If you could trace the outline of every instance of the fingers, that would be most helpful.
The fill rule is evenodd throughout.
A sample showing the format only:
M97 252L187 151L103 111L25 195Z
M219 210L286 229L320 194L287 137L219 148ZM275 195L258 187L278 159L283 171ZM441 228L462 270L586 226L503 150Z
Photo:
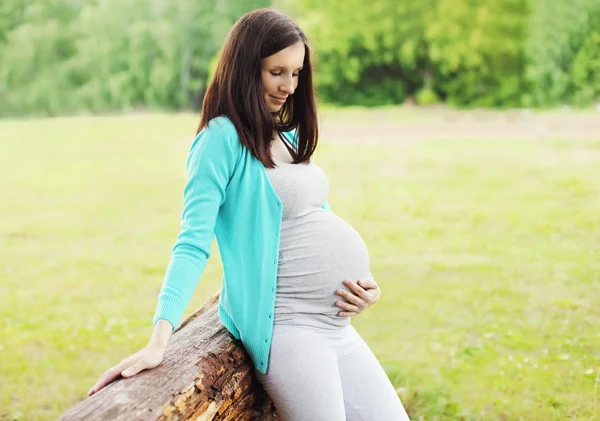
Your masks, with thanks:
M336 294L337 294L344 298L350 303L360 307L365 305L368 298L368 296L363 289L361 292L354 293L354 287L352 291L348 291L340 289L336 290ZM361 288L357 286L356 289Z
M134 354L121 362L117 365L111 368L104 373L96 383L88 392L88 396L90 396L98 391L116 379L126 367L130 366L132 363L136 363L141 356Z
M363 299L366 297L366 292L364 288L362 286L362 282L364 281L358 281L358 283L355 283L345 279L344 284L345 285L349 288L357 295Z
M362 288L367 289L371 289L378 288L378 286L376 282L373 278L368 278L364 280L359 280L358 283Z
M100 390L108 384L112 382L119 373L119 371L116 371L114 367L109 370L103 374L93 387L88 391L88 397Z
M365 301L356 296L349 292L341 290L337 290L336 293L347 300L347 303L351 304L358 307L364 306L366 304Z
M149 367L149 366L146 360L142 358L134 364L128 368L123 371L122 372L123 377L131 377L135 375L141 371Z
M88 397L100 390L108 384L115 380L115 378L119 376L121 370L117 367L112 368L105 372L93 387L88 392Z
M380 298L381 294L381 289L377 283L373 278L369 278L364 280L360 280L356 283L361 287L364 288L364 294L361 296L365 302L369 305L374 304Z
M340 312L339 311L338 316L343 317L350 317L355 316L360 313L352 312Z
M378 301L382 294L380 286L377 283L372 277L368 279L363 281L363 280L359 281L361 286L366 289L366 295L368 296L368 300L370 304L374 304L377 300Z
M352 312L359 313L361 310L361 308L355 305L348 303L340 301L337 301L336 304L339 307L347 311Z

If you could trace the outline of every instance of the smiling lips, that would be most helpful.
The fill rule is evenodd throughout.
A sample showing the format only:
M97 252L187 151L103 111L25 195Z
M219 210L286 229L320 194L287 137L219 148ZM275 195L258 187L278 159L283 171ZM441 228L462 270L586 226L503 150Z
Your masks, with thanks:
M285 102L287 98L288 97L282 98L281 98L271 95L271 96L280 102Z

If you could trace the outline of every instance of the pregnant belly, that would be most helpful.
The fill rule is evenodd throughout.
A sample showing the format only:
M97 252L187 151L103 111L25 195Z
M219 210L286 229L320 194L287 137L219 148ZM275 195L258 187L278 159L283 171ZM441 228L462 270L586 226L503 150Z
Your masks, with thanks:
M344 299L335 293L337 289L349 289L342 284L344 280L356 281L369 277L370 261L368 250L365 243L357 231L348 223L332 213L322 209L292 220L283 220L281 229L277 292L276 303L276 320L284 314L293 314L300 313L325 315L329 317L343 319L336 315L341 310L334 302Z

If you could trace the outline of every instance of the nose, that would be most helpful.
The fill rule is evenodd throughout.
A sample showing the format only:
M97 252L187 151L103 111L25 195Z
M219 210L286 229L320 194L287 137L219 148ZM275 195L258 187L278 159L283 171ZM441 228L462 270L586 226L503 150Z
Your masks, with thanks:
M281 85L279 89L283 92L285 92L290 95L292 95L294 92L294 83L293 78L291 75L290 77L286 82L285 84Z

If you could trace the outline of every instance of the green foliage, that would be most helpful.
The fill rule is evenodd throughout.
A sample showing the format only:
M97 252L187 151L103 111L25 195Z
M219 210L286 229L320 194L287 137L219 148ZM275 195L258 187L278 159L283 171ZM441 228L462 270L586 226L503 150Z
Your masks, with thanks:
M440 102L438 95L430 88L426 88L424 87L417 92L415 96L418 105L431 105Z
M600 99L600 30L599 30L588 35L581 48L575 57L572 70L573 82L576 92L576 98L579 103L586 104Z
M68 28L76 15L72 8L60 0L50 0L43 3L35 3L19 9L15 15L17 20L22 20L21 25L16 25L8 32L1 35L4 40L0 54L0 85L3 89L0 105L0 114L9 109L16 113L22 113L35 108L47 113L62 106L62 96L54 94L71 88L61 76L62 65L73 53L75 46L75 40ZM13 2L16 9L20 2Z
M3 0L0 4L0 51L1 51L3 44L6 43L6 34L23 23L26 7L31 2L24 0Z
M574 3L549 0L432 0L421 2L402 0L386 0L371 2L367 8L359 0L349 0L342 9L334 0L303 0L289 5L316 45L320 61L316 80L319 91L325 100L339 104L379 105L402 102L406 96L422 91L426 78L431 77L432 90L448 103L458 106L509 107L528 105L551 105L558 101L571 102L578 96L588 98L597 97L593 77L584 75L594 71L594 49L596 45L592 32L600 25L592 23L600 5L600 0L578 0ZM578 56L577 77L570 70Z
M524 28L527 16L527 6L524 0L475 0L467 1L445 0L436 0L436 7L430 11L425 32L433 73L434 88L444 93L447 103L463 106L518 106L523 88L522 73L524 62L523 50Z
M304 0L287 5L310 38L317 51L318 64L316 82L323 100L337 104L346 105L350 104L377 105L401 103L408 94L412 94L422 83L422 70L427 58L424 42L424 23L425 13L433 4L432 0L418 2L390 0L372 1L367 8L362 0L348 0L342 8L337 0Z
M589 95L598 95L597 88L587 85L581 85L587 78L585 74L588 68L594 68L594 56L588 55L594 51L594 34L599 30L600 0L576 0L565 2L550 0L539 0L532 3L533 9L526 48L528 59L526 77L531 88L525 104L534 106L545 105L553 105L564 102L569 102L574 96ZM578 62L576 71L574 67L576 59Z
M548 106L564 103L588 104L599 100L598 41L600 30L600 0L425 0L418 2L406 0L373 0L366 6L362 0L347 0L342 8L337 0L240 0L209 2L205 0L182 0L175 2L156 0L92 0L84 2L57 0L40 1L4 0L0 5L0 116L35 114L49 115L144 108L179 109L199 108L225 35L235 20L248 10L270 5L294 18L307 34L315 52L315 82L321 101L332 104L372 106L403 103L408 96L419 97L424 104L438 99L455 106L482 107Z
M229 27L244 11L265 5L261 0L224 2L219 2L217 7L206 1L186 0L171 2L140 0L100 0L79 4L77 8L67 2L56 0L34 3L22 8L22 2L12 0L11 14L15 23L9 25L0 20L0 39L6 39L0 51L0 115L49 114L75 113L84 110L93 112L142 107L176 109L187 108L192 104L198 105L203 95L209 62L221 45Z

